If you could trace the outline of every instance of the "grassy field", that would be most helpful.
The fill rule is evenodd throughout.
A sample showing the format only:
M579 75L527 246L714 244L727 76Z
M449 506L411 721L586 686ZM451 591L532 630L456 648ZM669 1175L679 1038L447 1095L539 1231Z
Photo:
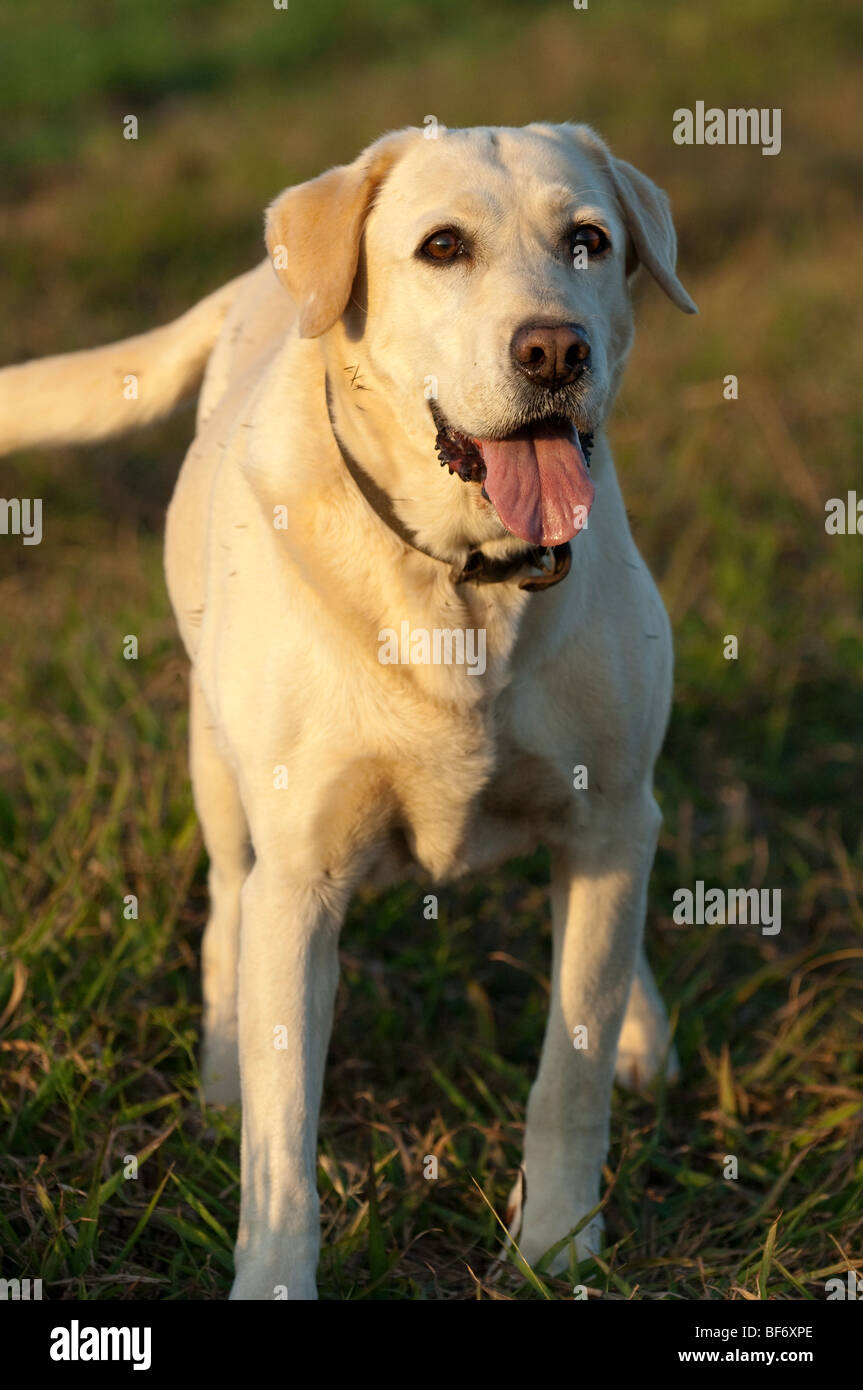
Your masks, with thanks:
M671 612L677 653L675 713L656 779L665 822L649 900L648 947L677 1023L682 1081L654 1102L616 1093L609 1160L606 1253L578 1273L593 1295L611 1299L824 1298L824 1279L862 1264L863 805L861 739L863 537L825 534L824 503L858 485L863 428L859 145L862 14L849 0L814 8L765 0L703 7L618 0L577 12L566 4L471 3L253 6L235 0L39 6L38 24L26 7L0 0L0 159L10 171L0 195L0 362L96 344L169 318L261 255L261 209L281 187L350 157L377 133L434 114L447 125L583 118L673 193L684 278L702 313L686 321L650 286L639 293L639 336L611 432L634 529ZM161 578L160 525L191 425L188 417L119 445L0 460L0 496L43 497L46 536L38 548L0 538L0 1129L0 1275L42 1277L48 1298L210 1299L227 1293L238 1202L238 1116L201 1104L196 1063L201 1009L197 968L207 872L185 770L187 672ZM542 856L442 897L439 921L425 921L415 888L355 903L342 940L343 976L321 1122L324 1299L570 1299L573 1279L490 1277L505 1199L519 1160L525 1099L539 1051L548 989L547 864ZM696 102L783 108L783 153L673 145L671 111ZM699 878L711 885L782 888L782 934L674 925L671 893ZM140 660L122 660L124 634L139 635ZM125 114L140 116L139 141L121 139ZM740 400L722 400L724 374L739 376ZM125 1155L139 1156L139 1180L123 1180ZM127 893L139 896L139 920L123 919ZM438 1181L423 1179L424 1155L440 1160ZM723 659L725 635L738 636L739 660ZM738 1181L721 1176L728 1154L739 1157Z

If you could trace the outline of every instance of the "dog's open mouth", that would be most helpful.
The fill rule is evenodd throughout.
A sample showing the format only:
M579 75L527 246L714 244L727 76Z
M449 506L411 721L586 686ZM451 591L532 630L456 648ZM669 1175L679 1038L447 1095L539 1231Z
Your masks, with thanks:
M579 431L571 421L562 418L537 421L501 439L481 439L464 434L448 424L439 409L430 402L437 427L436 447L441 463L465 481L482 484L483 495L492 503L505 527L514 535L534 545L549 547L566 543L584 527L596 492L588 470L592 435Z

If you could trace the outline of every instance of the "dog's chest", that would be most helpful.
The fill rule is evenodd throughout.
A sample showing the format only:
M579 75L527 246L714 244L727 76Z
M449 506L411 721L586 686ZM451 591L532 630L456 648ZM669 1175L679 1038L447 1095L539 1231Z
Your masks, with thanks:
M531 854L538 846L570 838L580 817L580 804L573 785L572 749L566 732L544 719L540 701L527 690L523 696L536 717L521 723L518 717L520 702L504 697L468 720L455 720L448 731L438 726L433 735L419 742L409 777L395 776L397 814L389 822L373 876L374 882L389 882L416 874L443 882L471 872L489 870L513 857Z

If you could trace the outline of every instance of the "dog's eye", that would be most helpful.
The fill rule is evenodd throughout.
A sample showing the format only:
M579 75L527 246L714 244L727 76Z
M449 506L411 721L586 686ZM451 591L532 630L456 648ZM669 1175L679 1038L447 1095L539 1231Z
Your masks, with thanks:
M424 257L438 262L451 261L464 253L464 244L458 233L452 229L443 229L431 235L421 246L420 252Z
M583 224L574 229L571 243L573 252L579 247L584 247L589 257L600 254L609 248L610 242L607 234L600 228L591 224Z

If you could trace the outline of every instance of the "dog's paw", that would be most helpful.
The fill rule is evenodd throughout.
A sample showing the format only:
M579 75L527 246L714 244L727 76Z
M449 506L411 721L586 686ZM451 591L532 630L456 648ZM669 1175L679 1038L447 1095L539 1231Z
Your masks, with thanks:
M275 1276L268 1277L252 1270L245 1273L239 1273L236 1277L229 1296L229 1301L317 1301L318 1296L314 1276L303 1279L294 1276L288 1283L280 1283Z
M580 1202L569 1197L556 1201L532 1201L528 1198L525 1174L522 1168L508 1199L505 1222L509 1233L505 1248L516 1245L519 1253L531 1267L537 1266L550 1249L561 1241L597 1203L598 1199ZM578 1261L586 1260L601 1250L604 1242L604 1221L600 1212L575 1236L575 1253ZM570 1265L572 1250L568 1241L548 1263L545 1272L554 1275L566 1272Z
M251 1244L241 1218L240 1232L235 1250L235 1278L230 1294L230 1301L317 1301L316 1272L319 1253L319 1206L315 1198L312 1213L317 1224L312 1229L297 1230L290 1236L283 1228L276 1230L277 1222L271 1219L271 1233L259 1235Z
M622 1039L617 1056L615 1075L617 1084L627 1090L642 1094L650 1093L655 1089L665 1066L664 1075L666 1084L673 1084L679 1079L680 1065L676 1050L672 1044L666 1060L667 1039L663 1039L646 1046L632 1045L625 1047Z

